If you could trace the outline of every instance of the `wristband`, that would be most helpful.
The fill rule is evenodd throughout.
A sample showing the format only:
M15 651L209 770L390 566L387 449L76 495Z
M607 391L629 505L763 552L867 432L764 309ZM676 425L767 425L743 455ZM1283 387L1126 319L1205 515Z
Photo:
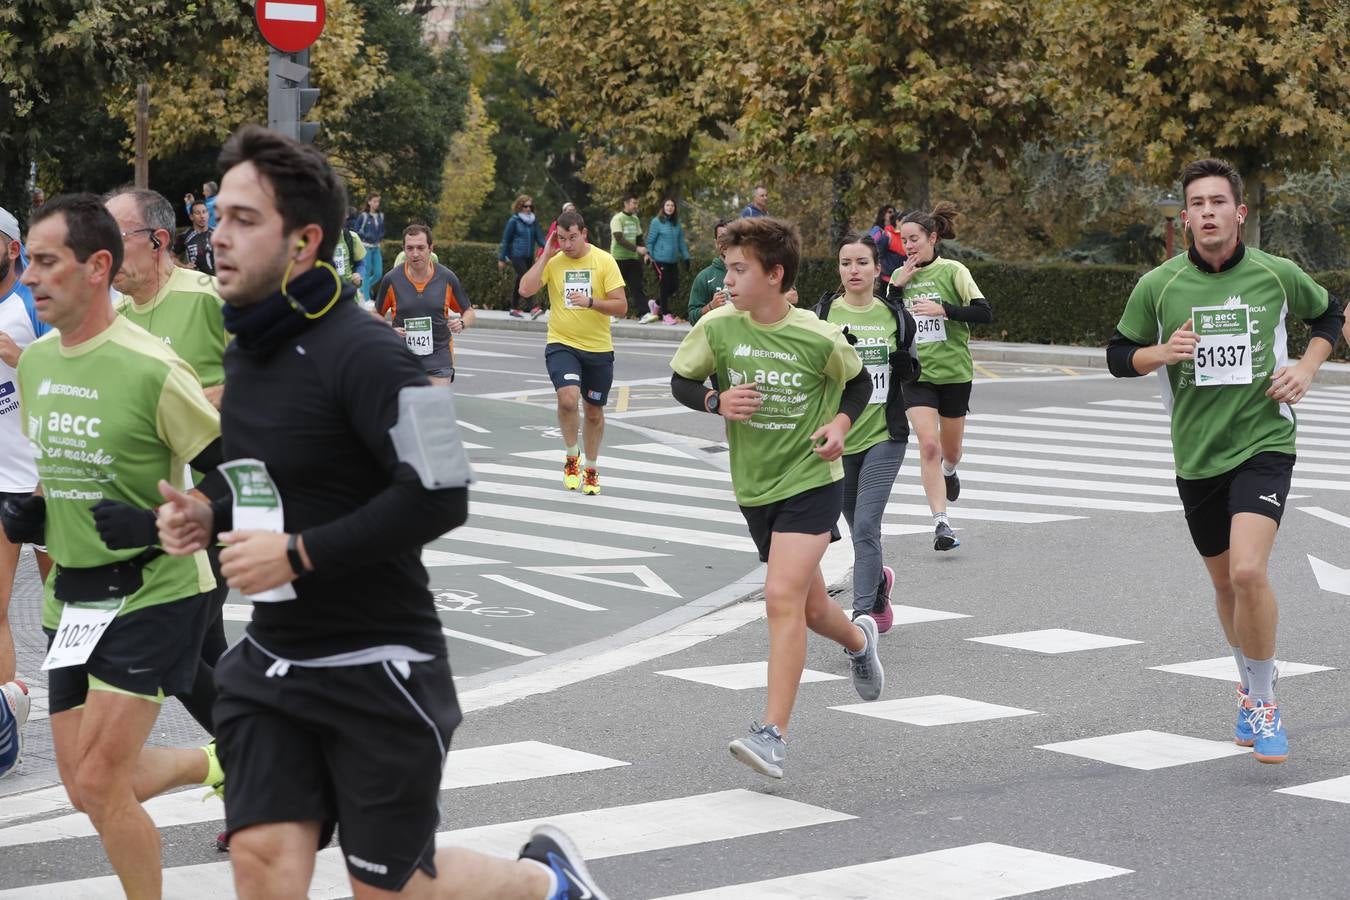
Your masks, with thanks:
M594 308L594 296L589 296L588 299L588 308Z
M295 575L301 576L307 573L298 547L299 534L293 533L288 536L286 550L288 559Z

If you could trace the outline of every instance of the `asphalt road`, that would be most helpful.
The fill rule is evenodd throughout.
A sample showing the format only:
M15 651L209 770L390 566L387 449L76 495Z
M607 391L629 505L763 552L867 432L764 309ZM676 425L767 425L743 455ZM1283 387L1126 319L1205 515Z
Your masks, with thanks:
M913 455L901 471L885 521L887 560L897 569L897 627L881 641L889 683L881 701L859 710L841 653L814 638L789 737L787 778L768 782L731 760L724 747L763 711L759 668L767 656L761 604L752 599L658 635L649 625L697 594L744 578L754 558L729 550L686 589L678 551L618 562L646 565L682 595L677 598L605 586L605 615L540 601L534 617L494 619L493 639L551 651L530 620L591 622L584 648L481 670L459 683L467 718L456 738L442 795L444 840L510 854L536 820L557 820L575 835L614 898L804 898L999 897L1053 889L1062 897L1346 896L1350 807L1350 718L1345 714L1350 548L1350 387L1316 386L1301 408L1300 463L1270 571L1281 604L1280 695L1293 748L1289 763L1264 767L1233 746L1232 664L1176 500L1156 382L1009 364L986 364L974 391L960 501L950 511L964 546L948 554L934 553ZM619 346L619 379L628 383L627 407L613 410L606 446L658 445L613 452L601 475L718 489L719 421L675 409L664 389L671 346L624 341ZM549 437L535 438L519 424L550 425L551 392L542 373L542 336L481 330L459 344L461 418L491 432L465 436L490 448L475 464L548 467ZM0 897L112 897L98 843L49 791L30 790L0 799ZM173 795L157 802L164 833L169 896L229 896L229 869L211 849L219 808ZM473 549L452 541L431 549L501 559L500 567L443 567L437 584L517 590L481 576L549 564L507 545ZM745 534L733 521L697 521L630 509L605 514L635 524L598 542L638 550L662 528L683 527L731 537ZM492 474L506 484L556 487L563 499L528 498L536 510L587 512L546 478ZM329 849L311 897L345 897L339 858ZM530 583L579 600L593 597L589 582L552 577ZM846 541L827 559L830 580L842 582L851 563ZM690 458L675 473L655 468L673 446ZM482 594L484 604L526 606L541 598ZM464 656L492 648L451 638L452 661ZM689 495L660 501L732 509ZM622 596L649 606L625 620ZM604 496L651 499L640 491L609 491Z

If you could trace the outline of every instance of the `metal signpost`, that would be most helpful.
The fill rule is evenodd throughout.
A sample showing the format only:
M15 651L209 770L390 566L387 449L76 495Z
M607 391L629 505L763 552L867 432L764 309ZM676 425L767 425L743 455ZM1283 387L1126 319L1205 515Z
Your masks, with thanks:
M301 121L319 97L319 90L309 86L309 46L321 35L326 18L324 0L294 0L290 2L259 1L256 6L255 17L262 36L270 44L268 86L268 127L306 143L313 142L319 129L319 123Z

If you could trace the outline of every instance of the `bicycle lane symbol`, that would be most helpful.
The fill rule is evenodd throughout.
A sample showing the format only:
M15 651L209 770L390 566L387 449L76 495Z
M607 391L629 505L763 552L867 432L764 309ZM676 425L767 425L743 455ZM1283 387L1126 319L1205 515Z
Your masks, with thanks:
M518 618L534 616L534 611L526 608L485 605L477 599L478 593L470 591L449 589L436 591L434 595L436 609L441 612L464 612L488 618Z

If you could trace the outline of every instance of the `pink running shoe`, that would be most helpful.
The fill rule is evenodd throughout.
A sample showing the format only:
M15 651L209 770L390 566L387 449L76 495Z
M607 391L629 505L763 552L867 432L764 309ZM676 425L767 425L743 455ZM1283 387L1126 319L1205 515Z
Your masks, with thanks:
M672 325L677 323L677 319L671 314L665 314L662 319L663 323L668 325Z
M882 570L883 579L880 594L871 614L877 625L879 633L887 633L893 625L894 614L890 599L895 577L893 568L883 565Z

